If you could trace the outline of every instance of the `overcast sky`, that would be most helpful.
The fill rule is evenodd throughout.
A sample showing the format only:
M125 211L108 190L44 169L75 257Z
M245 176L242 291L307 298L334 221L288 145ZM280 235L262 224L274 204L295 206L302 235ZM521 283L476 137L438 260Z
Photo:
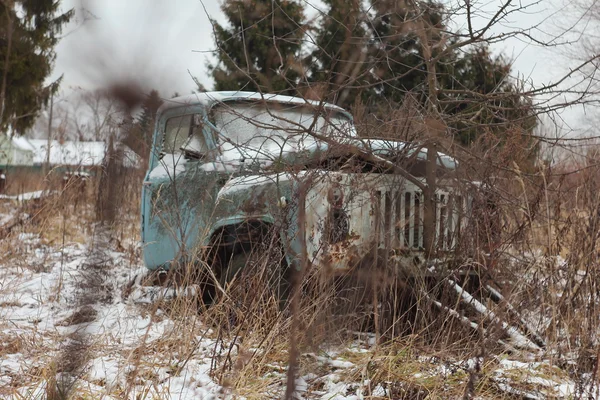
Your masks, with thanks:
M218 0L93 0L63 0L63 8L76 8L76 18L64 31L64 37L58 46L54 77L64 73L64 87L82 87L88 89L105 86L116 80L134 79L145 88L157 88L163 96L168 97L175 92L186 94L196 87L190 75L196 77L208 88L212 88L212 82L206 71L207 58L214 47L208 15L223 22ZM563 57L564 48L548 50L540 47L530 40L513 38L493 46L493 50L498 54L502 53L514 62L512 73L536 85L551 82L567 70L571 61ZM494 27L495 32L509 31L516 27L528 28L541 23L539 28L528 32L538 39L546 40L567 25L568 15L572 7L559 7L563 0L521 0L514 3L532 6L525 12L512 15L501 25ZM498 8L501 0L483 0L478 3L476 23L482 25ZM316 0L305 0L307 11L314 14L322 5ZM456 17L455 25L465 31L466 26L464 18ZM460 0L447 0L450 5L457 4Z
M116 80L133 79L141 83L143 88L158 88L163 96L170 96L173 92L188 93L195 87L191 74L210 87L211 83L205 72L207 53L212 47L211 27L207 15L221 18L218 1L205 1L206 13L199 0L63 0L63 7L76 9L76 18L64 32L64 37L57 47L57 58L54 71L55 76L64 74L65 86L80 86L86 88L102 87Z

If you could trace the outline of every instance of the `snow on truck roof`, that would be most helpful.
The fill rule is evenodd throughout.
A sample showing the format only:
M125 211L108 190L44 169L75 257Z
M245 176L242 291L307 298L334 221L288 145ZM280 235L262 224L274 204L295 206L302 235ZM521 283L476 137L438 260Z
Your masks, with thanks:
M316 107L323 107L329 110L339 111L352 120L352 115L344 109L336 105L319 101L284 95L268 94L255 92L235 91L216 91L214 92L206 92L177 97L169 100L165 100L163 105L159 108L158 113L159 114L167 110L183 106L202 105L209 108L218 103L241 101L261 101L273 103L287 104L306 105ZM364 138L363 143L370 149L376 153L384 154L395 147L399 146L403 148L409 144L404 142L391 140L372 139ZM455 169L458 163L455 158L438 152L438 158L437 163L442 166L449 169ZM417 158L421 160L427 160L427 153L423 149L417 150Z
M164 104L158 109L158 114L170 109L188 105L203 105L209 108L218 103L241 101L263 101L271 103L306 105L316 107L321 106L329 110L333 110L341 112L350 118L352 117L347 111L340 107L332 104L314 100L310 100L299 97L254 92L236 91L217 91L213 92L206 92L177 97L172 99L164 100Z

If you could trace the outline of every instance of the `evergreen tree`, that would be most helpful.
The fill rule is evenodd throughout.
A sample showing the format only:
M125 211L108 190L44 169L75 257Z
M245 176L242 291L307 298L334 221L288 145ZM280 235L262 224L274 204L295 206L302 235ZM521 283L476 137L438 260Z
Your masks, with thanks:
M149 157L150 149L152 145L153 135L156 120L157 112L163 102L157 90L151 90L142 103L142 110L139 116L128 128L125 136L124 143L139 155L145 160Z
M368 33L362 20L363 12L360 0L324 0L325 5L329 7L327 15L323 17L316 29L315 42L316 48L307 59L307 66L310 73L310 81L313 86L322 85L317 89L328 96L327 101L345 106L352 104L358 92L352 88L368 82L365 78L368 73L368 66L366 48L368 37Z
M219 50L217 56L219 63L215 65L209 65L209 69L215 81L215 90L245 90L294 94L297 83L302 73L302 65L299 60L304 32L303 22L304 18L304 8L300 3L290 0L225 0L221 8L229 23L229 27L224 27L213 21L215 29L215 41Z
M149 148L152 142L153 133L157 112L163 102L157 90L151 90L145 99L142 104L142 112L137 122L141 130L141 137L144 142Z
M60 0L9 0L0 3L0 130L5 131L9 125L16 133L22 133L34 123L36 115L47 102L52 92L58 89L58 83L45 87L44 82L51 72L55 56L54 48L58 41L61 28L69 21L73 14L72 10L59 14Z
M301 43L303 33L303 7L290 0L226 0L222 8L229 22L229 29L215 24L215 40L220 50L217 66L209 66L217 90L246 90L295 94L304 70L312 93L306 97L324 98L349 110L359 96L372 112L383 116L391 109L399 108L408 93L423 105L434 92L441 113L461 144L469 145L481 134L483 125L488 132L500 134L509 122L518 122L530 132L535 125L528 100L522 97L508 78L511 65L501 57L493 57L486 44L465 48L452 48L458 37L448 33L444 21L445 5L437 1L371 0L367 13L361 0L323 0L328 10L315 26L311 51L299 64L300 53L307 50ZM427 46L435 63L435 91L431 91L424 51ZM421 35L425 28L428 35Z
M509 78L510 64L502 57L494 57L485 43L475 46L447 51L458 40L444 33L447 29L443 21L445 9L443 4L431 0L414 3L410 2L389 0L373 0L372 6L376 14L372 24L372 38L369 51L372 85L370 90L363 96L372 109L385 113L391 107L397 107L409 92L424 104L430 96L427 66L425 60L422 30L427 28L428 44L432 58L439 58L435 65L437 103L441 106L438 111L445 116L460 143L469 146L482 132L482 125L490 132L500 134L509 123L518 122L530 132L536 124L530 113L529 101L521 96Z
M427 71L423 54L423 44L418 34L420 29L417 24L421 18L431 27L431 41L441 42L443 25L442 21L443 5L431 1L419 2L417 8L410 2L390 0L372 0L372 7L375 13L371 26L372 32L372 38L369 48L369 54L372 64L372 88L368 94L370 103L400 103L408 92L426 97L428 90L426 86ZM438 74L445 76L443 69L447 65L452 65L451 60L444 60L438 67ZM443 85L443 80L438 76L439 83Z
M443 79L444 83L440 91L440 101L444 105L443 112L450 115L449 120L459 142L464 145L469 145L479 137L484 129L489 133L500 135L512 124L518 125L527 132L531 133L536 125L536 120L533 114L530 100L519 93L509 75L511 69L510 64L501 56L494 57L487 46L480 45L470 49L461 57L456 62Z

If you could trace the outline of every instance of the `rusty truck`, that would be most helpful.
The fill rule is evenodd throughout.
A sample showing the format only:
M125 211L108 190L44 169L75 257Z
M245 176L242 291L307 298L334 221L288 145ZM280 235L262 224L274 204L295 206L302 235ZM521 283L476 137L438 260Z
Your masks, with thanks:
M400 141L361 138L357 135L352 115L340 107L323 102L287 96L244 92L207 92L168 100L158 112L148 170L143 184L142 205L143 260L150 270L167 270L180 263L201 260L212 268L216 279L226 282L247 264L251 248L268 243L279 248L282 260L277 265L317 268L327 273L340 274L366 265L384 257L399 268L414 268L422 258L424 247L424 204L422 187L427 151ZM436 247L449 252L456 244L465 200L445 187L442 176L436 189ZM456 160L438 152L436 159L438 171L452 172L456 167Z

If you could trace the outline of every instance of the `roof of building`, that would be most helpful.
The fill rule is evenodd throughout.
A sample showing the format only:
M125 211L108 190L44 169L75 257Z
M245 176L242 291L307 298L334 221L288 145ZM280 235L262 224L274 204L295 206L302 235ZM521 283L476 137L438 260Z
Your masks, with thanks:
M106 143L99 141L70 141L60 142L53 139L50 143L50 157L49 161L51 165L76 166L81 166L88 167L101 165L106 151ZM47 155L48 141L45 139L30 139L29 141L34 149L34 153L33 164L43 164L47 161L48 153ZM125 157L123 164L128 167L135 167L139 162L139 157L131 150L124 146Z
M13 145L13 146L21 150L35 152L35 148L34 147L27 138L23 137L12 136L11 141Z
M66 141L62 143L53 139L50 143L50 157L49 161L51 165L70 165L91 166L101 164L105 151L105 142L84 142ZM44 139L31 139L30 142L34 148L34 164L42 164L46 162L48 155L47 151L48 147L48 140Z

